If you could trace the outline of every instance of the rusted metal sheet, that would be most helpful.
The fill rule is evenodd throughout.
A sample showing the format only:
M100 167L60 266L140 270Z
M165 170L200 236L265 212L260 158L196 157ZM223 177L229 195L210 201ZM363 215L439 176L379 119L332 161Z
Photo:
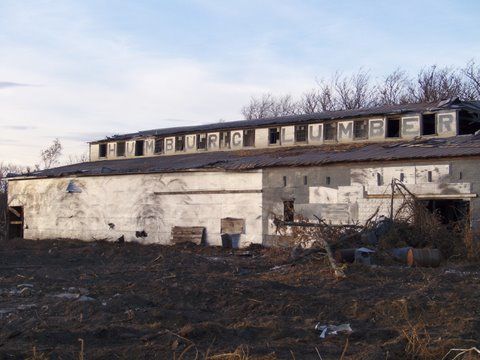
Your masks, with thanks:
M96 161L70 165L28 174L27 176L50 177L93 175L109 175L143 173L161 173L182 171L221 170L241 171L273 167L320 166L328 164L399 160L448 158L457 157L480 156L480 135L464 135L448 138L435 138L397 141L393 142L341 144L298 147L217 152L134 158L130 159Z

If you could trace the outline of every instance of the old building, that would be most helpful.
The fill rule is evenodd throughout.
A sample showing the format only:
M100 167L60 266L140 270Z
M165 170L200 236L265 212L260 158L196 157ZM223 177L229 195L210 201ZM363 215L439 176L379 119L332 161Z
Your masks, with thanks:
M12 233L22 233L27 239L70 238L89 240L104 239L166 244L189 237L204 238L207 244L220 245L222 233L233 234L241 246L252 243L275 244L280 240L272 223L275 215L290 221L299 217L313 219L314 215L333 223L364 222L380 206L380 214L388 216L390 209L390 185L392 178L400 181L431 208L444 212L445 217L468 216L472 227L477 227L480 219L480 203L478 199L480 188L480 137L476 132L480 129L480 102L452 99L437 103L394 105L367 109L329 112L314 114L154 130L116 136L90 143L90 162L50 169L11 179L9 183L9 205L12 210Z

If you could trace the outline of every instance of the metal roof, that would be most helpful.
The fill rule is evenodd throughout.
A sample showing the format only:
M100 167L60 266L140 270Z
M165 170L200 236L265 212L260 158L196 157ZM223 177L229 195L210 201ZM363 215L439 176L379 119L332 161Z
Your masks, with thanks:
M281 148L272 148L251 150L207 152L201 153L164 156L142 157L119 160L108 160L75 164L27 174L26 177L53 177L151 173L211 170L251 170L274 167L309 166L318 166L330 164L415 159L425 159L459 157L480 156L480 134L478 135L464 135L447 138L422 138L409 141L392 141L377 143L357 143Z
M480 101L462 101L457 98L431 103L416 103L396 105L387 105L376 107L361 109L349 110L329 111L318 113L267 118L250 120L245 120L226 122L222 122L204 125L198 125L157 129L119 135L115 135L102 140L93 141L90 143L96 143L104 141L112 141L125 140L137 137L158 136L171 136L199 132L207 132L238 129L302 123L307 123L313 121L323 122L323 121L370 116L390 115L412 113L417 113L453 109L464 109L480 113Z

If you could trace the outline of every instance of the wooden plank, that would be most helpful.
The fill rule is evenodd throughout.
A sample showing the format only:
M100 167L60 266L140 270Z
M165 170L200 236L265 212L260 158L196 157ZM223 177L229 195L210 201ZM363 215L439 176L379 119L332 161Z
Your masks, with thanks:
M204 242L205 234L205 227L182 227L176 226L172 227L171 234L171 239L172 243L179 243L190 242L194 243L198 245L202 244Z
M245 232L245 219L231 218L225 218L221 219L221 233L226 234L244 234Z

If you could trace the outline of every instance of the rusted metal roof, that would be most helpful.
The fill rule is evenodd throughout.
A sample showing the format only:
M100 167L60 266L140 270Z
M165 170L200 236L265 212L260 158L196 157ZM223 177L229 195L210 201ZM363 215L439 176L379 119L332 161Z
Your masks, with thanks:
M370 116L391 115L395 115L411 113L419 113L452 109L463 109L480 113L480 101L461 101L457 98L431 103L416 103L396 105L390 105L361 109L349 110L329 111L311 114L295 115L249 120L245 120L190 126L159 129L150 130L120 135L115 135L102 140L94 141L91 143L98 143L106 140L113 141L125 140L138 137L157 136L172 136L193 133L261 127L279 125L297 124L308 123L314 121L320 122L350 118L356 118Z
M401 141L374 143L358 143L267 149L232 151L223 151L163 156L143 157L120 160L108 160L82 163L31 173L25 176L38 177L51 177L104 175L190 171L213 170L229 170L233 171L258 169L274 167L317 166L338 163L348 163L416 159L432 159L458 157L480 156L480 135L464 135L448 138L430 138Z

